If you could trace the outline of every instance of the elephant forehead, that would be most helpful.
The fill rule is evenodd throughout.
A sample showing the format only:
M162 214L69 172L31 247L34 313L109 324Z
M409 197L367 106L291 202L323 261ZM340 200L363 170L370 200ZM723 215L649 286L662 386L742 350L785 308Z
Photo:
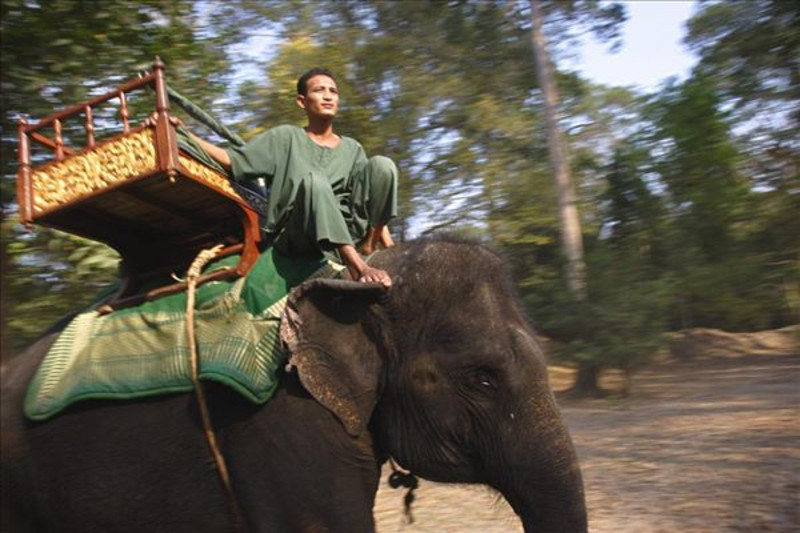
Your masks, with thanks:
M539 343L533 335L526 329L518 325L513 325L511 329L516 348L526 350L534 354L538 358L545 359L545 354Z
M436 388L441 378L441 373L433 358L425 357L414 357L409 364L409 375L414 386L421 389L428 390Z
M506 295L501 294L491 282L470 283L454 284L445 291L433 291L421 292L416 295L414 306L426 320L457 322L467 327L474 328L484 324L490 327L508 318L510 298Z

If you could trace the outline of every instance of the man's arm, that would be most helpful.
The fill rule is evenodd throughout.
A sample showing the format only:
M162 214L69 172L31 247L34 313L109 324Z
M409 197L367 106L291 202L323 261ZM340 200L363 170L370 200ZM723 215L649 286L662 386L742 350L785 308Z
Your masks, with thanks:
M227 151L207 141L198 137L190 131L186 130L188 133L200 146L205 151L214 159L218 162L227 170L231 170L231 161Z

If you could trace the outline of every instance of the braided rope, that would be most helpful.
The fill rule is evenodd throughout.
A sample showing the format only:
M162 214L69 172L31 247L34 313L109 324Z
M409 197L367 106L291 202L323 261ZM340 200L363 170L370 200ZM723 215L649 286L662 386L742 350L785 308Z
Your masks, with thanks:
M191 264L186 276L187 290L186 325L189 342L191 362L191 378L195 394L197 398L205 436L215 462L220 479L226 491L229 503L234 520L236 531L245 531L245 523L233 490L226 462L217 442L203 388L199 380L199 365L194 318L195 296L197 281L200 276L205 265L216 256L223 246L218 245L208 249L201 251Z

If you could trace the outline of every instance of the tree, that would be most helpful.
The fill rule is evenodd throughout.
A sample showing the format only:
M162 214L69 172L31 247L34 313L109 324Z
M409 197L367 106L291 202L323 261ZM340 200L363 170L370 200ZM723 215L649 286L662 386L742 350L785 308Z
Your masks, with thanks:
M643 177L649 169L649 153L633 139L626 139L615 148L612 161L605 169L607 188L600 197L603 207L603 231L608 233L606 239L612 249L636 256L641 267L655 273L663 266L667 252L664 240L666 214L662 198L655 194Z
M800 217L796 216L800 208L800 142L800 67L797 60L800 55L800 10L796 3L779 0L704 3L690 21L685 41L700 57L698 72L711 81L720 98L737 124L733 134L742 154L739 170L750 183L752 198L748 216L752 221L747 245L748 258L763 264L756 278L777 289L758 299L770 298L777 305L768 314L772 325L796 322L800 313L800 239Z
M538 326L554 343L554 359L576 364L591 370L577 373L575 383L570 392L574 395L600 397L607 393L599 388L598 379L600 370L608 367L622 370L626 378L621 394L626 397L630 392L634 373L648 363L663 344L667 321L666 308L669 302L670 281L652 277L652 270L642 263L642 258L635 250L614 248L609 241L597 241L587 246L587 265L591 283L583 300L577 301L571 294L554 284L549 291L528 294L526 304L536 309Z
M685 227L685 236L709 259L721 256L732 246L734 226L745 218L748 192L748 183L738 170L740 155L732 137L729 118L721 108L721 102L711 81L704 77L693 77L682 84L666 88L654 109L661 142L658 170L669 191L674 210Z
M786 283L796 283L796 274L791 265L776 265L777 258L798 258L797 239L782 232L796 233L797 222L786 218L782 226L768 229L765 225L783 218L792 199L776 191L759 191L746 173L742 151L732 132L730 113L723 110L724 105L713 78L697 73L685 83L666 87L652 108L657 138L654 142L655 167L666 190L670 212L670 250L668 268L675 283L674 324L680 327L703 326L735 330L764 328L779 324L777 316L786 316L787 301L781 293L787 289ZM769 233L790 249L770 248L776 241L761 241ZM778 216L765 208L764 201L779 207ZM786 205L772 203L779 198L788 201Z
M530 0L531 20L531 31L537 76L542 92L548 135L548 152L557 192L562 250L566 270L565 274L567 286L574 299L580 303L586 297L586 267L583 255L583 241L580 219L570 173L570 167L566 147L557 118L559 98L547 43L543 30L544 19L540 0ZM598 31L613 37L618 25L624 18L624 11L618 3L601 9L596 2L576 2L553 3L550 8L555 12L560 12L575 21L589 14L601 15L589 24ZM578 376L575 388L590 393L597 389L598 365L590 358L578 359Z
M312 12L301 9L266 9L262 12L283 29L276 59L264 69L268 84L246 86L248 104L258 111L249 115L245 129L253 131L300 118L293 104L293 87L300 65L309 65L325 54L325 64L337 72L344 105L337 129L360 140L369 153L383 153L398 161L402 176L400 186L401 218L392 225L404 230L416 214L424 214L432 226L481 226L503 202L501 191L530 164L532 150L527 138L531 121L538 120L533 105L520 106L520 89L526 96L534 87L535 79L531 66L519 59L530 52L524 33L507 19L502 2L448 4L421 1L412 11L399 2L338 2L318 4ZM519 109L519 114L509 114L508 109ZM498 62L507 66L498 70Z
M566 260L566 276L568 289L580 300L584 298L586 285L581 226L577 208L575 194L570 177L570 170L566 147L556 116L559 99L547 45L542 29L543 21L539 0L531 0L532 38L537 76L541 85L548 135L548 151L557 192L562 248L562 252Z
M93 244L39 228L29 235L15 225L14 193L16 150L16 119L26 115L38 119L55 111L106 91L151 65L155 56L160 55L167 63L169 81L193 99L208 106L225 90L232 65L222 44L236 39L247 26L246 19L230 24L236 12L234 3L198 3L190 1L128 0L100 3L88 0L52 0L47 2L8 0L3 2L0 23L2 34L0 117L3 132L0 189L2 208L2 306L1 310L2 332L4 353L31 340L33 334L46 328L49 320L94 298L91 279L107 282L115 273L114 254ZM96 135L104 137L104 126L113 122L117 110L98 111ZM80 124L73 128L69 123L65 135L75 148L83 148ZM93 264L91 272L75 274L69 269L88 264ZM42 290L45 281L53 290ZM90 254L80 259L81 249Z
M780 108L790 120L785 126L795 130L800 126L800 73L797 58L800 54L800 37L797 28L800 23L800 8L796 3L779 0L708 2L689 20L685 41L700 57L699 72L707 76L713 76L724 97L733 100L738 107L761 113L765 111L773 113Z
M99 294L107 294L117 276L118 254L104 245L69 234L47 230L27 233L12 218L5 221L3 229L4 236L11 236L5 248L8 258L10 269L3 272L6 284L3 300L9 302L12 312L5 317L8 336L4 337L3 348L5 358L13 355L69 311L76 311L98 298Z

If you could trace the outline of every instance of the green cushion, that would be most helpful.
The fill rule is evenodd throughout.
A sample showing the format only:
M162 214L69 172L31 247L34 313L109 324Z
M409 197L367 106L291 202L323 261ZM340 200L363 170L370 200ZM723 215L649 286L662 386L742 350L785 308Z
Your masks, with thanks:
M78 315L61 334L48 352L28 388L24 413L31 419L42 420L54 415L76 401L92 398L125 399L192 390L190 354L186 328L186 293L180 293L102 316L94 310ZM233 388L254 403L265 403L273 394L277 383L277 373L285 359L279 337L279 326L289 289L311 277L336 277L343 267L321 260L289 259L268 248L260 257L247 277L231 282L210 282L199 287L196 293L195 328L198 350L200 379L221 382ZM230 257L209 264L204 272L238 262L238 257Z

